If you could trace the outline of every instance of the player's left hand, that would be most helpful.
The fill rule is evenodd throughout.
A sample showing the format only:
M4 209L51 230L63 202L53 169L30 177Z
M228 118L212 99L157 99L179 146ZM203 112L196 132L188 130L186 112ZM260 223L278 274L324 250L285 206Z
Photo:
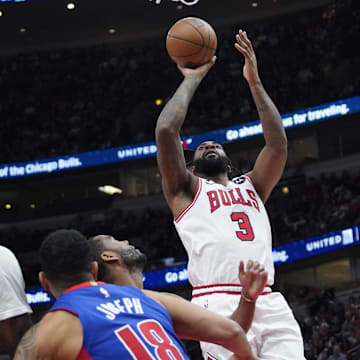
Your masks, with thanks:
M243 261L240 262L239 269L239 279L242 286L242 291L247 298L255 302L259 295L262 293L267 281L268 274L265 270L264 266L255 261L249 260L245 271L245 266Z
M245 58L245 64L243 68L243 76L248 82L250 86L260 82L258 71L257 62L256 56L251 42L247 36L246 31L241 30L235 35L236 40L235 47Z

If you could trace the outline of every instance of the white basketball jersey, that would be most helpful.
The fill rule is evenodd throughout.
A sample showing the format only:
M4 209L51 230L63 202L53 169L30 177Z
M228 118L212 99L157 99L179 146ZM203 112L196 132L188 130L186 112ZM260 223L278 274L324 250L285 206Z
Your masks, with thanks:
M274 266L272 258L272 243L270 223L264 206L253 185L249 176L244 175L228 182L226 186L198 177L198 187L192 203L174 219L175 226L189 256L188 270L189 280L193 287L221 284L239 284L238 271L240 260L244 261L246 266L247 261L251 259L264 265L269 275L267 284L272 285L274 281Z

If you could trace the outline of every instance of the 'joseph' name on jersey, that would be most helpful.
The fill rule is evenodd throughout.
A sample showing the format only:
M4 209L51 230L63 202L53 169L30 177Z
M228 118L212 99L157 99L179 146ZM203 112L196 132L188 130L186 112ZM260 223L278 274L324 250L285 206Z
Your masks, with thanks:
M115 320L117 315L122 313L137 314L144 314L143 308L141 302L139 298L135 298L123 297L124 298L114 300L114 301L103 303L97 306L96 309L101 312L105 314L106 318L110 320Z

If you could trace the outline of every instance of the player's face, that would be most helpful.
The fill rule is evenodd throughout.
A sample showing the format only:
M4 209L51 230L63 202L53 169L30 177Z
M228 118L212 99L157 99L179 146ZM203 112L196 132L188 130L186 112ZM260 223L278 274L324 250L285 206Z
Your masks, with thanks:
M223 147L219 144L215 142L209 141L207 141L203 143L196 149L194 156L194 162L198 159L208 159L215 158L221 156L225 156L226 158L226 153L224 152Z
M229 159L227 157L225 152L220 144L210 141L208 141L201 144L196 150L194 156L194 165L196 173L210 176L214 176L228 172Z
M110 236L105 240L105 245L108 250L112 250L120 255L124 263L128 266L138 266L144 267L146 262L146 255L132 245L130 245L128 240L122 240L120 241Z

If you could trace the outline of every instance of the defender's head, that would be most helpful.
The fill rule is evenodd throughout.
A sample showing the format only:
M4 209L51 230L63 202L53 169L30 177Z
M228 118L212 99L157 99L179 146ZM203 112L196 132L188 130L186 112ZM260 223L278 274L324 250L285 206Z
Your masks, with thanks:
M64 290L74 285L87 281L91 281L95 279L97 275L97 263L91 260L90 246L85 236L75 230L59 230L49 234L42 243L40 249L40 259L42 270L39 274L39 279L43 287L50 292L56 297Z
M98 263L99 270L98 273L98 280L113 283L120 285L132 285L128 282L133 280L136 282L136 286L142 287L142 273L146 263L146 255L141 252L140 250L129 244L128 240L119 241L109 235L98 235L89 239L92 259Z
M228 176L231 172L231 163L224 150L221 144L211 141L207 141L198 146L194 154L193 162L194 164L192 170L194 174L199 175L203 175L208 177L212 177L224 174Z

